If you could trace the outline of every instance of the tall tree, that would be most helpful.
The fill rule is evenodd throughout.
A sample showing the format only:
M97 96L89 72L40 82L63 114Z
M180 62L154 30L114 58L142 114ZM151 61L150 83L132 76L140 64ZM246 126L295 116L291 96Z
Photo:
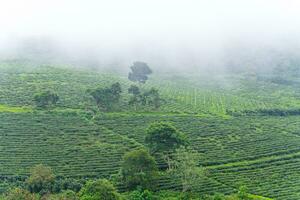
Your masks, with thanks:
M171 166L168 171L174 178L179 180L181 184L182 188L182 192L193 191L194 187L197 186L197 183L201 178L204 173L204 169L197 166L199 162L200 158L200 157L199 153L191 149L185 148L186 147L181 147L177 149L176 150L173 158L171 161Z
M138 62L134 62L132 66L129 68L131 68L131 72L129 72L128 77L128 79L134 82L145 83L148 79L148 74L149 76L152 72L152 71L148 65L144 62L136 61Z
M131 105L133 105L135 110L137 110L137 105L140 103L141 99L141 93L139 87L135 85L131 85L128 90L128 93L131 94L132 94L132 95L129 100L128 104Z
M158 171L155 160L145 149L138 149L140 150L135 150L125 154L121 168L121 176L126 186L130 189L135 189L138 187L140 187L144 189L153 189L154 181L157 175Z
M157 122L150 124L150 125L146 131L146 136L145 141L148 146L153 153L158 152L164 152L173 151L181 146L186 144L187 140L186 136L175 127L171 124L166 122Z
M165 122L157 122L150 124L150 125L146 131L146 136L145 141L147 145L150 149L152 153L162 157L166 162L168 166L169 169L170 167L170 160L174 151L181 146L183 146L187 144L187 140L186 135L181 132L175 127L169 123Z
M31 173L29 177L26 181L28 185L30 191L32 192L44 194L50 192L55 179L55 177L50 167L40 164L31 168Z

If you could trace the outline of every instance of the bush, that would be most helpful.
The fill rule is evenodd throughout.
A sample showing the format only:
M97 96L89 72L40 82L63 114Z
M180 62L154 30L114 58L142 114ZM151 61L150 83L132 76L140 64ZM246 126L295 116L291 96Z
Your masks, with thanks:
M148 190L143 190L140 188L130 193L129 198L129 200L157 200L158 198L153 195L152 192L151 192Z
M104 179L99 179L101 180L93 181L88 181L85 185L80 191L79 194L80 200L119 200L121 199L119 194L116 190L115 188L108 180Z
M59 98L60 97L56 94L50 91L45 91L47 92L43 92L35 94L34 98L35 104L36 102L37 107L44 107L42 108L49 106L54 105L58 102Z
M28 191L20 188L13 188L15 189L11 189L5 196L4 199L7 200L38 200L38 197L36 195L32 194Z

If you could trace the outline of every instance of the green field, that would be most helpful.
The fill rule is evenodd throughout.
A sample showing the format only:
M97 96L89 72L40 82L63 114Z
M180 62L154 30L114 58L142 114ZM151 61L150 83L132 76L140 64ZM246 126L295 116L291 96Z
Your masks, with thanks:
M226 193L230 194L236 191L240 185L246 185L251 193L276 199L299 200L300 194L300 115L268 115L260 110L282 110L287 111L300 109L300 91L297 85L299 81L297 77L289 76L296 84L282 84L275 83L266 78L251 77L247 74L221 75L208 78L203 74L198 76L185 74L181 75L154 74L142 88L158 88L162 96L166 101L158 111L148 107L144 107L135 112L126 102L129 97L127 90L131 83L125 74L107 73L64 66L36 66L30 63L15 62L3 62L0 67L0 191L4 191L18 179L22 179L29 174L29 168L36 164L42 163L51 166L57 175L79 179L86 178L110 177L118 172L123 154L144 145L145 130L150 123L158 121L170 122L188 136L191 146L201 154L199 165L208 169L201 183L197 185L197 191L202 194ZM99 112L94 113L95 105L87 93L87 89L107 86L117 81L123 85L122 103L116 111L108 113ZM60 98L57 107L51 110L38 109L34 106L33 97L36 92L48 89L56 91ZM180 185L166 175L162 175L159 181L159 189L179 190Z

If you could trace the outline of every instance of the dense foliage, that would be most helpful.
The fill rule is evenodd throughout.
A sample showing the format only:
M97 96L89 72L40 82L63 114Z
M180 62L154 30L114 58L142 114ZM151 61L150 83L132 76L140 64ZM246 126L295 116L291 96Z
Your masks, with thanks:
M147 151L143 149L139 149L125 154L121 168L121 176L124 183L129 189L135 189L139 187L146 189L153 189L155 185L155 181L156 177L158 174L158 172L155 160Z
M157 123L153 123L148 127L147 131L147 135L145 139L146 144L148 145L150 149L153 153L158 152L168 152L173 151L179 147L186 144L187 142L186 136L182 133L179 130L169 123L163 122L155 122Z
M101 180L93 181L88 181L84 187L83 187L79 193L80 200L119 200L121 199L120 196L114 187L109 181L104 179L99 179Z
M129 80L134 82L145 83L148 79L148 74L149 76L152 72L152 71L148 65L144 62L136 61L138 62L134 62L132 66L129 68L131 68L131 72L129 72L128 77Z
M50 91L46 91L44 92L38 93L34 95L34 100L36 104L36 106L41 107L45 107L53 105L55 105L59 99L58 95Z
M106 111L112 110L114 106L116 106L119 102L121 95L120 95L122 91L120 83L117 83L119 82L113 84L108 88L99 88L92 90L87 90L87 91L94 99L98 107Z
M27 180L28 187L31 192L44 194L47 193L51 192L51 186L53 185L55 177L53 173L51 168L49 167L44 166L40 164L41 165L34 166L31 170L31 174L29 178Z

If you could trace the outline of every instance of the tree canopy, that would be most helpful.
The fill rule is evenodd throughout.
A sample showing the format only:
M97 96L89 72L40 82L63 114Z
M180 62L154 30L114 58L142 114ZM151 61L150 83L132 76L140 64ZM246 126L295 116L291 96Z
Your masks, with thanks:
M49 106L54 105L58 102L59 98L60 97L56 94L50 91L44 91L46 92L41 92L34 95L34 100L36 104L37 107L45 107Z
M104 179L98 179L100 180L92 181L88 181L83 188L79 191L80 200L120 200L121 198L119 194L115 188L108 180Z
M119 101L121 96L122 89L120 83L117 82L106 88L98 88L93 90L89 90L87 91L93 98L96 102L97 106L105 111L109 111L112 110L115 105L120 102Z
M28 187L31 192L42 193L47 193L51 191L51 185L54 183L55 177L50 167L40 164L31 168L31 173L28 179L27 180Z
M145 139L146 144L148 145L152 153L159 152L167 152L174 151L174 150L182 145L185 145L187 142L186 136L175 127L169 123L165 122L155 122L150 125L146 131L147 135Z
M134 106L136 111L138 105L145 106L150 106L156 108L154 109L158 109L161 105L164 100L161 98L158 90L154 88L152 88L149 90L148 90L141 92L140 88L138 86L132 85L131 86L128 90L128 93L132 95L129 100L128 104Z
M148 65L144 62L136 61L138 62L134 62L132 66L129 68L131 68L131 72L129 72L128 77L129 80L134 82L145 83L148 79L148 74L149 76L152 72L152 71Z
M194 150L183 147L179 147L181 148L176 149L174 155L174 157L171 161L171 166L168 172L173 175L172 176L180 181L182 188L182 192L191 191L193 191L194 187L197 186L197 183L201 178L204 172L202 168L198 167L198 164L200 160L200 156L198 152L194 151Z
M154 181L157 175L158 170L157 168L155 159L144 149L138 149L140 150L135 150L125 154L122 165L121 170L121 175L124 182L126 186L130 189L136 189L137 187L141 187L144 189L152 189L154 184Z

